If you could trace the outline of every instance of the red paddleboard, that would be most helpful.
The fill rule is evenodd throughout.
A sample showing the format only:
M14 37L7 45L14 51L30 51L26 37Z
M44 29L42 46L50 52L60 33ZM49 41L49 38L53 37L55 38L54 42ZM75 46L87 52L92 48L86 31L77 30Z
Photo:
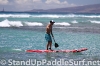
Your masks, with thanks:
M71 52L76 53L74 52L79 52L86 51L88 49L86 48L80 48L82 49L72 50L52 50L54 51L48 50L26 50L26 52L67 52L65 53Z

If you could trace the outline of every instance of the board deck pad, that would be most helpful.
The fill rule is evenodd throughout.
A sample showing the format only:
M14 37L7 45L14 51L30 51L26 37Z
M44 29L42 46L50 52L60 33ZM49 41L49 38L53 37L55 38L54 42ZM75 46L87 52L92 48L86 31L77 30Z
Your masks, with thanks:
M54 51L48 50L26 50L26 52L67 52L65 53L71 52L76 53L74 52L79 52L86 51L88 49L86 48L80 48L82 49L79 49L75 50L77 49L73 50L52 50Z

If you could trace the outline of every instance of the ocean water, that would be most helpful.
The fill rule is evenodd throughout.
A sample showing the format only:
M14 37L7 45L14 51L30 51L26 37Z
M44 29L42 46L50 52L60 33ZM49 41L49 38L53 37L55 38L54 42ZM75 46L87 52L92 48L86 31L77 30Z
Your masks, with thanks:
M76 14L58 13L28 13L8 12L10 13L5 12L1 12L0 15L0 66L100 66L100 44L100 14ZM47 24L48 24L50 20L54 20L56 22L53 27L53 31L54 37L56 41L59 45L58 49L54 47L54 41L52 44L52 49L57 50L70 50L74 49L87 48L88 50L83 52L77 53L38 53L29 53L25 51L29 49L39 50L37 49L44 50L46 49L46 45L47 43L44 37L45 35L45 28ZM84 61L84 64L83 62L79 63L76 61ZM22 64L21 63L22 61L27 62ZM89 65L88 61L92 62ZM51 65L50 63L51 61ZM35 62L36 61L38 62Z

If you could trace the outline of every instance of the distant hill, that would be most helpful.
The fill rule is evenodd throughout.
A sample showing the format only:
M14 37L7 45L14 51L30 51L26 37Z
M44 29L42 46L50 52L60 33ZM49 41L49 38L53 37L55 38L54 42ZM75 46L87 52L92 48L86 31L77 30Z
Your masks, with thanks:
M61 12L74 13L100 13L100 4L93 4L95 5L90 5L80 6L72 7L62 8L50 9L46 10L40 9L35 9L28 11L31 12Z

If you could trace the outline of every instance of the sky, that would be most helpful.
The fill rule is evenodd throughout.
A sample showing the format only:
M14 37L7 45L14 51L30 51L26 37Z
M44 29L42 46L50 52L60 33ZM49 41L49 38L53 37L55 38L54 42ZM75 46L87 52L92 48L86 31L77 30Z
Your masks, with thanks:
M5 12L6 11L28 11L34 9L49 9L60 8L69 7L80 6L94 4L100 4L100 0L0 0L0 11L2 11L4 7Z

